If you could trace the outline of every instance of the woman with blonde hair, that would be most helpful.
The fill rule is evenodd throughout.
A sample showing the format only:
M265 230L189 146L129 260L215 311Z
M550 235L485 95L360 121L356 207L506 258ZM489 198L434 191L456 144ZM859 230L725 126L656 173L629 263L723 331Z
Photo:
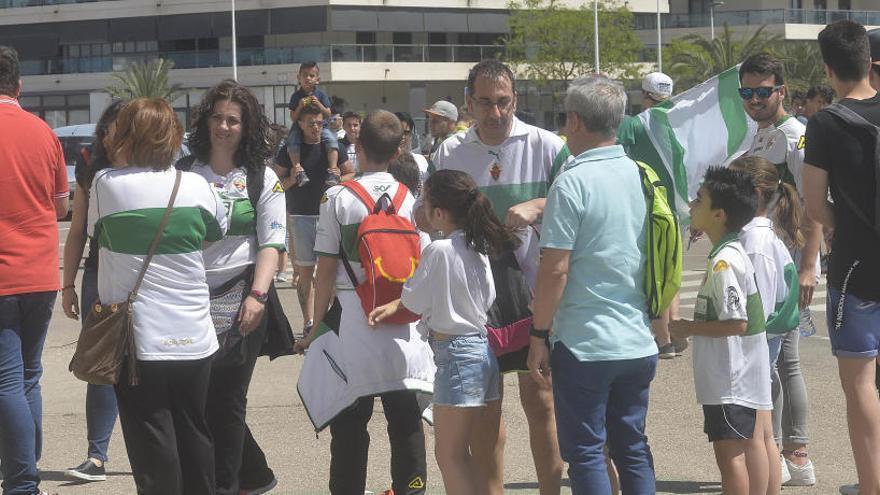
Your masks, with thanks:
M209 306L209 294L202 251L204 243L221 240L226 229L226 210L211 186L198 174L176 171L171 165L182 143L183 129L169 103L162 99L134 99L120 113L108 141L109 157L118 167L97 172L91 188L87 231L99 245L98 298L102 304L124 303L133 289L170 201L172 208L155 253L146 270L136 300L132 303L136 367L140 382L134 386L122 380L115 388L123 433L138 493L151 495L214 494L214 461L212 440L205 413L212 358L218 346Z

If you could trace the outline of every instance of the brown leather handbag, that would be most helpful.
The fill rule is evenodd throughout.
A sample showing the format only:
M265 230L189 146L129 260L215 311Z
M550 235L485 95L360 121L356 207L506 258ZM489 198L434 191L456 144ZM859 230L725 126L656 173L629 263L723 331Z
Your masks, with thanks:
M68 368L79 379L91 384L110 385L120 383L122 372L127 363L129 385L137 385L136 352L132 321L133 304L152 258L157 249L170 216L179 188L182 172L177 171L173 190L157 232L153 239L136 282L126 301L121 303L107 304L96 303L86 318L78 340L75 352Z

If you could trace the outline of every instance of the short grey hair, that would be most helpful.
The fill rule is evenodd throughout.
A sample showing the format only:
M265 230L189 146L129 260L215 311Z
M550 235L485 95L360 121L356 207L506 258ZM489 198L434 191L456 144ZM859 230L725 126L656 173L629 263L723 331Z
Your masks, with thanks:
M576 113L588 130L608 137L615 136L624 116L627 97L623 85L602 75L580 76L570 83L564 102L564 111Z

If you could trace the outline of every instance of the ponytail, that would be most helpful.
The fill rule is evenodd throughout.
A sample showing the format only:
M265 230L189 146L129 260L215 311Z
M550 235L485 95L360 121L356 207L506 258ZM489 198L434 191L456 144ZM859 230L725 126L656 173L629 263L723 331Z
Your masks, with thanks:
M791 248L801 248L805 243L805 239L800 227L803 217L803 210L797 190L790 184L782 182L779 186L776 193L777 199L773 214L774 223L778 226L785 235L785 243Z
M793 186L782 181L778 171L774 165L764 158L756 156L749 156L736 159L730 164L730 168L742 170L753 178L759 196L759 209L764 209L770 215L789 248L802 247L805 241L800 227L803 217L803 210L797 190Z
M472 178L464 172L449 170L442 170L435 173L426 181L423 192L430 206L448 211L454 220L463 230L467 244L478 253L496 256L515 249L519 246L520 240L510 228L502 224L494 212L491 202L477 187Z

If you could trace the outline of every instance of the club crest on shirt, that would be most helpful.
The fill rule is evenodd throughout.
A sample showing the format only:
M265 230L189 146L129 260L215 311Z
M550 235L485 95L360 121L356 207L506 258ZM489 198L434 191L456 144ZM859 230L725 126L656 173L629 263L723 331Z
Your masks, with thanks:
M325 193L324 193L321 198L320 203L322 204L326 203L329 199L328 195Z
M729 266L727 262L723 260L719 260L713 267L713 272L716 273L726 270L730 267Z
M281 181L276 181L276 182L272 189L272 192L279 193L284 192L284 189L280 182Z
M732 286L728 286L726 290L726 307L729 312L737 312L741 310L741 305L739 296L736 288Z
M246 188L246 183L244 179L240 178L236 178L233 182L234 187L239 191L244 191Z
M494 162L490 168L490 174L492 178L496 181L499 180L501 173L502 170L500 165L498 162Z

